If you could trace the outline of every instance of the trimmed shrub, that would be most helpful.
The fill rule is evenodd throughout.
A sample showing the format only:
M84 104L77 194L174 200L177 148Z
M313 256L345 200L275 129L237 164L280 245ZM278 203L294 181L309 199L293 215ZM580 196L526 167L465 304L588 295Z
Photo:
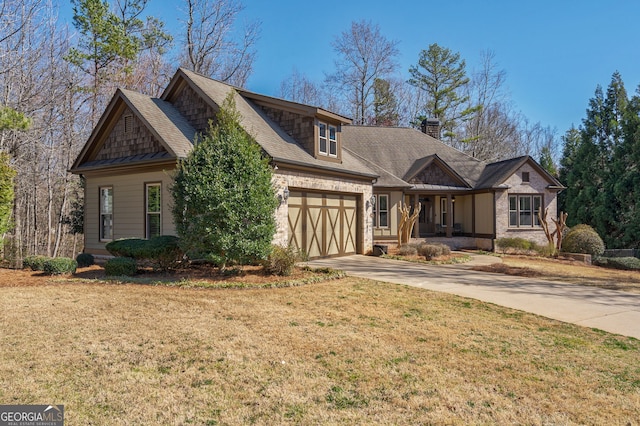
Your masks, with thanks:
M437 257L450 254L450 248L444 244L438 243L423 243L418 246L417 251L419 255L424 256L426 260L430 260Z
M640 259L633 257L599 257L594 259L592 263L595 265L608 268L626 270L640 270Z
M88 253L81 253L77 255L76 260L78 267L87 267L93 265L94 265L95 261L94 256Z
M398 250L398 254L401 256L414 256L418 254L418 250L416 245L412 244L403 244Z
M33 271L44 271L44 263L51 258L44 256L37 255L35 256L28 256L23 259L23 268L29 268Z
M556 249L554 245L552 244L542 245L538 245L534 243L534 248L533 246L532 250L536 251L538 255L546 257L551 257L555 255L556 253Z
M148 240L136 238L131 238L115 240L108 243L105 247L113 256L131 258L140 261L148 261L153 265L154 269L159 269L164 270L172 268L182 259L183 253L179 246L179 239L175 236L158 236Z
M301 254L291 245L284 247L275 244L272 248L271 252L264 262L263 266L266 272L275 275L288 276L292 274L296 262L301 260Z
M570 230L563 241L562 247L562 251L572 253L578 253L589 254L595 257L602 255L605 249L604 243L602 239L593 228L587 225L582 224L574 227Z
M78 265L76 260L70 258L64 257L60 257L56 258L51 258L45 261L43 269L44 273L51 275L71 274L75 273Z
M106 276L130 276L135 275L137 271L137 267L135 259L128 257L116 257L108 260L105 264L104 268Z
M139 254L143 252L143 246L146 244L147 240L138 238L126 238L122 239L114 240L106 244L105 248L114 256L119 257L140 258Z
M525 251L536 250L537 246L535 242L527 240L523 238L519 237L513 238L501 238L496 240L496 245L501 249L502 253L506 253L509 249L517 252Z

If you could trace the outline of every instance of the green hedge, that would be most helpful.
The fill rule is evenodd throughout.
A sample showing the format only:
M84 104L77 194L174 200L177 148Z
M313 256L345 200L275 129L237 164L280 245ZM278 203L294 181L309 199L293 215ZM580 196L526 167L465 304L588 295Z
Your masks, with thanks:
M50 257L38 255L33 256L28 256L23 259L23 268L29 268L33 271L44 271L44 265L46 261L50 259Z
M179 263L183 256L183 253L179 246L179 241L178 237L172 236L159 236L148 240L136 238L121 239L110 242L106 245L106 249L114 256L131 258L138 261L147 261L151 262L154 268L164 270L174 267Z
M108 260L105 264L104 268L106 276L130 276L135 275L137 271L137 267L135 259L128 257L116 257Z
M640 259L633 257L599 257L594 259L593 259L592 263L595 265L614 269L629 270L640 270Z
M64 257L60 257L56 258L52 258L48 259L44 262L43 272L49 275L74 274L76 270L78 265L76 260L70 258Z

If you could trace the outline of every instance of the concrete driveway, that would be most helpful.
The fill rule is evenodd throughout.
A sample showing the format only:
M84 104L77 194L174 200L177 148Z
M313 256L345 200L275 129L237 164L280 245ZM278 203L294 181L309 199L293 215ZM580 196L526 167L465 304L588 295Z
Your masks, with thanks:
M458 265L427 265L368 256L355 255L346 257L314 260L306 263L311 267L328 267L345 271L348 275L449 293L528 312L558 320L640 339L640 295L573 284L474 271L469 269L473 265L501 262L499 258L474 254L470 263Z

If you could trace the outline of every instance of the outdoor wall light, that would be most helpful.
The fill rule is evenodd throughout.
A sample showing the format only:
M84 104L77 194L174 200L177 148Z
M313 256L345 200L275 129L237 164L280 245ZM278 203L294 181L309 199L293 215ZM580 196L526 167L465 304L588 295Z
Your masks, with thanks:
M280 205L281 205L288 200L289 196L289 192L288 188L285 188L282 193L283 194L278 194L277 197L279 201Z
M367 199L366 206L367 208L371 207L372 209L375 205L376 201L376 198L373 194L368 201Z

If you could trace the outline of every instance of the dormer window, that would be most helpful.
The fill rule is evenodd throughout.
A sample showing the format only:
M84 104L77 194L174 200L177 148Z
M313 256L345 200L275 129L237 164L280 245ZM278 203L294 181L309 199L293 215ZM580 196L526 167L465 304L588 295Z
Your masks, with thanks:
M329 125L325 123L319 122L319 141L318 150L319 154L328 156L333 157L337 157L338 146L337 137L337 127L333 125Z

